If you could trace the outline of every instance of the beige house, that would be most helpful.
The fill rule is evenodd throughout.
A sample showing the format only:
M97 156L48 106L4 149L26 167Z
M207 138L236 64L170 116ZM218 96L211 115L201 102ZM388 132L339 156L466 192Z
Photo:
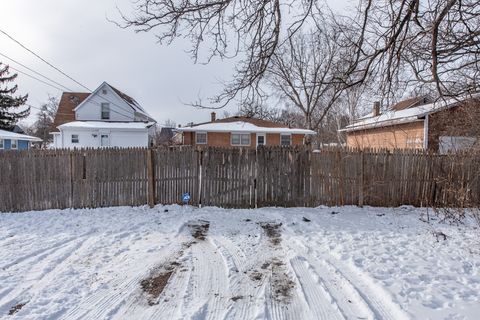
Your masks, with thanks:
M300 128L291 128L281 123L247 117L241 117L237 116L221 119L216 119L216 115L212 111L211 121L206 123L194 124L176 129L182 133L183 145L202 146L229 147L238 147L255 148L262 145L269 146L295 146L305 144L307 136L316 134L314 131Z
M420 149L444 152L459 150L475 147L479 144L480 128L477 120L480 113L480 104L478 99L459 100L454 99L431 102L424 98L413 98L399 103L391 107L385 113L380 113L380 103L375 103L372 113L358 119L340 131L346 132L348 147L363 148L408 149Z

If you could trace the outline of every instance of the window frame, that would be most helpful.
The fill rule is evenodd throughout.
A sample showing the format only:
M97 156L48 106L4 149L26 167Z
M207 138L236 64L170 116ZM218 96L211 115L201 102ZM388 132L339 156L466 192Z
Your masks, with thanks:
M0 145L0 150L6 149L5 148L5 140L4 139L0 139L1 144Z
M110 147L110 134L106 133L101 133L100 136L100 147ZM107 140L107 145L103 145L102 142L102 137L104 137L105 136Z
M230 142L231 146L237 146L242 147L251 146L251 133L239 132L231 132L230 137ZM234 135L238 135L239 137L239 143L237 144L236 145L233 141ZM248 136L248 144L243 143L242 138L242 136Z
M267 142L266 144L266 133L257 133L256 136L256 144L257 148L259 146L266 146ZM262 137L263 139L263 143L261 144L259 144L259 137Z
M13 150L18 150L18 140L16 139L11 139L10 142L10 149Z
M79 139L79 134L71 134L71 143L74 144L78 144L80 140ZM74 136L76 136L76 142L74 142Z
M101 105L101 120L109 120L111 119L110 115L111 116L110 104L106 102L102 102ZM107 112L108 112L108 117L104 117L104 113ZM107 108L107 111L104 111L104 107Z
M195 144L200 145L207 145L208 143L208 133L203 131L198 131L200 132L195 132ZM198 138L199 136L200 135L205 135L205 142L199 142Z
M292 135L289 133L280 133L280 146L292 146ZM289 144L283 144L282 138L288 136L289 140Z

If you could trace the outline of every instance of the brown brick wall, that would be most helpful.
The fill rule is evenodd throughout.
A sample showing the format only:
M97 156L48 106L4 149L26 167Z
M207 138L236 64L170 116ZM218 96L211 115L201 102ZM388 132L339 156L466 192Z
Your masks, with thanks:
M299 145L303 145L304 143L304 135L300 134L293 134L292 137L292 145L296 146Z
M418 122L409 123L386 127L370 129L352 132L347 133L347 146L361 148L380 148L393 149L397 148L404 149L419 149L423 148L424 136L424 121L416 121Z
M446 136L475 137L480 137L480 125L479 121L480 117L480 103L471 102L471 103L445 110L429 115L428 125L429 129L428 138L428 149L434 151L439 151L439 136Z
M225 133L207 132L207 146L227 147L231 147L231 133ZM272 134L268 133L266 136L266 146L276 146L280 145L280 134ZM195 145L195 132L183 132L183 139L185 145ZM292 134L292 145L303 145L304 135L300 134ZM251 132L251 143L250 148L256 148L256 134Z

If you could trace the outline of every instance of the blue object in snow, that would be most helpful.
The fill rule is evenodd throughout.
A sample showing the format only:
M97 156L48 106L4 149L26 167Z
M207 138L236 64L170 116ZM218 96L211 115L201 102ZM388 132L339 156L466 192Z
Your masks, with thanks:
M184 204L188 204L188 203L191 198L189 193L187 192L182 195L182 200Z

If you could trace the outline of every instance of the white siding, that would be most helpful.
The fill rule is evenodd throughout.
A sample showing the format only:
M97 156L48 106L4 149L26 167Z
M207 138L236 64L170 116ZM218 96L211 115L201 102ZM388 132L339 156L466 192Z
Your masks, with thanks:
M98 129L86 130L64 129L58 139L58 143L54 144L56 148L96 148L100 147L102 134L108 134L109 136L110 147L148 147L148 129L140 130L124 130L114 129L106 130ZM71 143L71 136L77 134L79 138L79 143Z
M96 93L94 96L88 98L76 111L76 120L83 121L93 120L110 121L135 121L135 112L130 105L129 105L122 99L118 97L115 92L106 85L103 85ZM108 120L101 119L101 103L109 103L110 107L110 119ZM103 90L106 90L106 94L103 94Z
M448 152L453 152L465 150L469 149L473 147L477 144L477 137L453 136L439 136L439 151L442 155Z

